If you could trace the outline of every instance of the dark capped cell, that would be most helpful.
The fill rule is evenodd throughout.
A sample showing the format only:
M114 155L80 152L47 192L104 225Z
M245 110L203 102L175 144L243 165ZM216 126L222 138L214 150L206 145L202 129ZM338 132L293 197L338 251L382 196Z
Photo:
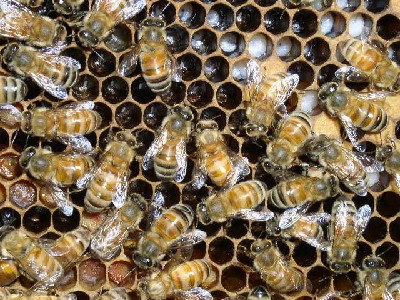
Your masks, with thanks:
M197 108L200 108L206 106L211 103L213 96L214 92L210 84L204 81L196 81L192 83L188 86L187 93L187 100L189 103Z
M166 41L167 46L170 52L174 54L179 53L185 50L189 45L189 34L187 30L181 26L179 25L173 25L167 28L166 27L166 32L167 36Z
M234 253L234 245L232 241L227 238L223 237L218 237L216 238L210 242L208 250L209 256L212 261L219 265L222 265L231 261L233 257Z
M101 116L102 118L102 122L100 126L100 128L102 128L106 127L111 123L112 119L112 114L113 116L111 109L105 104L100 102L96 102L95 105L94 110L98 112Z
M217 38L215 33L210 30L206 29L201 29L197 31L192 35L191 47L199 54L202 55L208 55L217 50Z
M224 80L228 77L229 73L229 64L225 58L219 56L215 56L207 59L204 66L204 73L205 75L210 81L215 82L219 82Z
M379 13L385 10L389 7L389 4L390 0L365 0L365 6L367 10L373 13Z
M0 128L0 151L9 147L9 136L7 132L2 128Z
M278 42L276 46L276 52L277 54L280 59L286 62L292 61L301 55L301 45L299 41L294 37L290 36L286 36L281 38Z
M307 64L308 63L302 61L298 61L290 65L288 69L288 72L292 74L298 74L299 76L299 82L297 88L300 89L304 89L308 87L313 83L314 79L314 71L311 66Z
M159 0L161 1L153 2L153 3L150 8L150 15L153 17L158 17L165 21L167 25L171 24L175 20L176 16L176 11L175 6L171 2L164 0Z
M304 51L304 55L306 59L315 65L320 65L325 62L330 58L331 52L329 46L329 44L324 40L320 38L315 38L307 42Z
M73 47L70 48L65 49L59 53L61 54L59 55L70 57L76 60L80 63L81 66L80 71L81 71L85 70L86 66L86 56L79 48Z
M145 124L150 128L153 129L157 129L160 127L163 120L167 115L168 110L165 104L158 102L154 102L156 103L152 103L145 108L144 112L144 116L143 116Z
M3 226L12 226L16 228L19 228L21 225L21 217L20 213L13 209L9 207L4 207L0 209L0 227Z
M136 150L138 155L144 155L148 148L150 147L151 143L154 139L154 133L151 131L147 129L143 128L137 128L133 133L139 145L139 146Z
M18 152L22 152L26 147L26 145L37 147L39 146L39 137L34 137L29 134L25 133L20 130L16 130L11 136L12 146L13 149Z
M71 216L67 216L65 215L58 209L54 212L52 218L54 227L57 231L64 232L70 231L78 227L79 225L80 220L80 216L79 211L74 208Z
M28 231L36 233L42 232L46 230L50 227L51 221L51 215L50 211L46 208L41 206L33 206L35 207L31 207L28 211L26 211L23 217L23 225Z
M14 183L10 186L9 191L9 198L10 202L20 208L25 209L30 206L34 204L37 200L37 193L35 185L30 181L25 180L21 180L19 181Z
M242 93L241 89L234 84L229 82L223 84L217 89L216 96L217 101L220 106L227 109L233 109L239 106L242 101Z
M372 217L369 221L363 235L365 239L371 243L376 243L382 240L386 237L387 230L387 226L385 221L378 217Z
M251 5L241 7L237 12L236 15L236 26L238 27L240 31L247 32L251 32L257 29L259 26L261 22L261 15L258 9L255 7Z
M284 10L280 8L273 8L266 13L264 17L264 24L267 30L268 31L275 35L283 33L287 31L289 27L290 22L290 18L288 13Z
M266 147L265 143L263 141L257 140L248 139L242 144L241 153L243 157L247 157L250 163L257 163L259 159L262 155L265 155Z
M195 2L191 1L184 4L180 9L178 13L180 21L187 27L191 29L197 28L203 25L205 21L205 19L206 13L204 7L199 4Z
M117 76L113 76L108 78L102 83L102 88L101 90L103 98L108 102L112 104L115 104L125 100L129 93L129 86L127 82L123 79Z
M76 84L71 88L72 92L72 95L79 100L95 100L99 95L99 83L97 79L93 76L88 74L83 74L79 76L79 77Z
M335 80L335 73L339 67L335 65L331 64L329 64L324 66L319 70L319 71L317 75L317 83L320 87L321 86L325 83Z
M191 81L200 76L202 68L202 64L200 59L196 56L192 54L184 54L178 58L178 64L182 75L182 79L186 81Z
M236 32L228 32L223 34L220 40L219 45L221 49L223 54L231 58L233 58L239 56L244 52L245 48L245 41L243 35L240 34Z
M134 100L141 104L146 104L150 102L155 99L156 95L156 94L151 91L151 90L147 85L143 77L139 77L132 82L131 89L132 96Z
M238 266L230 266L224 269L223 270L221 276L221 283L223 287L227 290L231 292L237 292L241 290L246 287L246 273L243 269Z
M393 217L398 214L398 213L400 209L400 197L397 193L389 191L390 192L385 192L378 197L377 206L377 210L378 212L382 217L389 218Z
M25 78L24 81L28 87L28 92L26 96L26 99L33 99L39 96L42 91L42 89L30 78Z
M131 46L132 42L132 34L130 29L124 24L119 24L113 28L108 36L104 39L104 43L108 49L114 52L119 52L123 51L127 49Z
M202 111L200 118L201 119L211 120L215 120L218 124L220 130L222 130L225 128L226 124L226 114L220 109L216 107L210 106L212 107L208 107Z
M390 40L394 38L398 37L400 29L400 21L396 16L389 14L382 17L377 21L376 28L377 32L379 36L386 40Z
M293 18L292 25L292 29L294 33L303 38L305 38L309 37L314 34L315 34L318 28L318 23L317 16L313 11L309 10L301 10L297 12L296 12Z
M97 49L91 53L88 58L88 66L90 71L95 75L101 77L107 76L114 72L116 67L116 60L114 55L110 52L104 49Z
M228 126L231 132L235 135L239 137L241 137L246 136L246 132L244 126L247 122L247 118L244 109L240 109L231 113L230 118L229 116Z
M155 191L161 193L161 194L164 198L166 207L170 207L180 202L180 191L177 185L171 182L163 182L156 187Z
M117 124L126 129L131 129L140 124L141 120L142 113L140 107L135 104L131 102L127 102L120 105L116 108L115 117Z
M207 20L210 26L215 29L219 31L224 31L231 27L234 21L234 13L232 9L228 6L224 4L217 4L213 6L212 6L208 13L207 18Z

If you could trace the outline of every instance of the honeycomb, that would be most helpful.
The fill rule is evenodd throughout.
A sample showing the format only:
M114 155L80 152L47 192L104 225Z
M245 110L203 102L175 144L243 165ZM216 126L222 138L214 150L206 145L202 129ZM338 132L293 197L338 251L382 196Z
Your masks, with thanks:
M360 38L362 32L387 48L391 59L400 65L400 42L396 40L400 27L399 13L400 7L396 0L331 0L329 8L319 11L310 7L294 7L286 0L231 0L223 1L203 0L169 1L148 1L146 9L132 20L139 23L148 15L159 16L167 22L167 44L182 68L182 83L173 83L171 96L163 99L151 92L141 75L139 67L131 77L120 77L116 70L121 57L135 40L134 27L130 22L118 25L111 35L95 49L83 48L71 37L71 44L61 54L78 59L82 66L78 83L69 90L71 99L96 101L95 109L104 118L101 128L87 137L95 148L104 150L109 134L124 129L131 131L143 145L138 150L138 156L131 166L132 176L129 183L130 190L141 193L146 199L152 199L154 191L162 191L168 206L178 203L186 203L195 208L196 204L210 193L213 187L208 184L196 193L189 188L196 150L193 139L189 143L187 148L189 159L187 175L182 183L158 181L153 170L145 171L140 167L141 158L149 146L169 107L176 104L187 104L196 111L196 119L215 119L232 149L249 159L252 172L246 179L258 179L266 182L270 189L277 183L259 166L258 159L265 154L265 143L246 137L242 125L245 120L245 110L242 96L247 60L254 59L271 71L286 71L300 75L297 95L286 104L291 111L300 106L304 90L314 90L334 77L334 72L345 64L337 45L352 36ZM65 147L57 142L45 142L16 130L0 129L0 226L7 220L33 237L55 238L82 225L90 216L83 214L83 192L69 194L75 208L71 217L64 216L46 197L46 190L28 177L18 165L18 156L26 146L51 146L54 151L62 151ZM209 235L205 241L194 246L193 258L207 258L218 271L218 284L210 290L215 299L246 293L254 287L263 283L245 252L255 238L265 237L263 223L233 220L225 224L197 225ZM373 208L372 218L359 243L356 262L371 254L381 255L390 271L399 270L400 216L400 196L393 191L386 172L382 172L380 185L363 197L349 194L357 207L367 204ZM122 253L109 263L87 257L67 274L57 292L61 295L74 292L80 300L87 300L99 291L122 285L133 290L141 273L131 272L133 265L126 253ZM346 291L354 289L355 271L342 275L334 275L328 268L325 253L318 251L304 242L280 240L278 246L296 268L300 269L308 280L308 288L298 293L283 296L271 290L274 299L312 299L333 290ZM28 80L29 91L27 100L20 104L25 108L37 106L56 106L61 103ZM340 126L321 111L314 114L315 131L340 138ZM394 123L400 112L393 102L396 97L388 97L388 110L394 119L387 130L397 141L400 137L400 123ZM379 135L364 135L366 152L373 152L382 139ZM330 213L334 198L312 206L312 211L324 211ZM12 286L28 289L33 283L21 276ZM97 278L89 280L86 270L96 270ZM348 85L358 90L364 89L368 84L359 83ZM71 33L74 29L68 18L64 18ZM54 18L62 18L53 13L50 6L49 15ZM92 3L85 3L86 10ZM121 42L114 43L117 36ZM132 292L132 300L137 296Z

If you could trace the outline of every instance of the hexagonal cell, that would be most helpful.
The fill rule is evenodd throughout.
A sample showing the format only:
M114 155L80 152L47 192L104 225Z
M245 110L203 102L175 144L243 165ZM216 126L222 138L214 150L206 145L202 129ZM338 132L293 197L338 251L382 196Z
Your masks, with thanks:
M197 108L200 108L208 105L212 100L214 92L210 84L204 81L195 81L190 84L187 90L187 100L189 103Z
M235 135L239 137L247 136L246 135L246 134L244 126L248 121L244 109L240 109L231 113L229 117L228 126L231 132Z
M80 216L79 211L74 208L71 216L68 216L64 215L58 208L53 214L52 219L53 225L56 230L61 232L65 232L70 231L78 227L80 222Z
M310 266L314 264L317 258L316 248L304 242L299 242L301 243L297 244L295 248L292 256L297 265L301 266L302 267L306 267Z
M0 128L0 151L9 147L9 136L7 132L2 128Z
M108 49L115 52L119 52L123 51L127 49L131 46L132 42L132 34L130 29L124 24L118 24L113 28L108 36L104 39L104 43Z
M316 33L316 32L318 28L318 23L317 16L313 11L304 9L295 13L293 17L292 24L292 29L294 33L303 38L306 38L311 36Z
M284 10L280 8L273 8L266 13L264 17L264 24L267 30L268 31L275 35L283 33L287 31L289 27L290 21L290 17L288 13Z
M232 9L228 6L224 4L217 4L212 6L207 15L207 21L210 26L216 30L220 31L224 31L231 27L234 21L234 13Z
M276 52L279 58L284 61L288 62L293 60L297 58L300 55L301 51L301 44L295 37L289 36L285 37L282 37L278 42L276 46Z
M298 74L299 76L299 83L297 87L299 89L304 89L311 85L313 83L314 79L314 71L311 66L301 60L290 65L288 69L288 72L292 74Z
M16 228L20 228L21 224L21 215L15 210L9 207L4 207L0 209L0 227L3 226L12 226Z
M100 290L101 286L105 283L106 279L106 267L100 260L96 259L89 259L82 262L79 266L79 282L82 287L86 290L91 291Z
M167 46L171 53L175 54L184 51L189 45L189 34L186 29L181 26L177 25L169 26L166 30L167 37L166 42Z
M33 206L35 207L31 207L28 211L26 211L23 217L23 225L28 231L36 233L42 232L48 229L50 225L51 221L51 215L50 211L46 208L41 206Z
M131 91L133 99L141 104L146 104L150 102L155 99L156 95L156 94L151 91L151 90L147 85L143 77L139 77L133 81L131 87Z
M393 42L388 48L389 58L397 64L399 65L400 63L400 42Z
M386 237L387 230L387 226L385 221L378 217L372 217L369 222L363 235L365 239L371 243L376 243L382 240Z
M93 76L88 74L83 74L79 76L79 77L76 84L71 88L72 92L72 95L78 100L95 100L99 95L99 83L97 79Z
M198 259L203 259L207 253L206 247L207 249L207 245L204 240L201 242L194 245L193 246L193 253L191 257L191 260Z
M232 77L238 82L242 84L244 84L246 83L247 75L247 65L249 61L249 59L242 59L238 61L237 61L233 64L232 71Z
M161 126L163 119L167 116L168 110L165 104L158 102L154 102L156 103L152 103L145 108L143 117L145 123L149 128L153 129L157 129Z
M344 274L336 274L333 278L333 287L335 291L342 292L347 292L354 291L355 289L354 282L356 281L357 277L357 276L356 272L352 271Z
M271 55L273 50L273 43L271 39L268 35L261 33L257 33L250 38L248 50L250 55L255 58L260 60L264 60L265 59Z
M225 224L225 229L226 235L232 238L239 239L246 235L248 231L249 226L249 222L247 220L235 219L230 219L229 222Z
M231 58L236 57L241 55L245 49L245 41L243 35L240 34L236 32L227 32L222 35L220 39L219 45L221 49L223 54Z
M390 40L394 38L399 37L398 36L400 29L400 20L395 16L391 14L389 14L380 18L377 22L376 26L376 30L379 36L386 40Z
M229 73L229 64L225 58L219 56L215 56L207 59L204 65L204 73L207 78L208 79L213 82L219 82L224 80L228 77Z
M171 182L164 182L160 184L155 188L156 192L160 192L164 198L166 207L170 207L180 202L180 191L177 185Z
M6 152L8 153L2 153L0 159L0 177L4 180L12 180L20 176L21 176L23 170L22 169L19 163L19 158L16 154L11 152Z
M15 151L20 152L21 152L25 149L26 145L37 147L39 146L39 138L37 137L32 137L32 136L25 133L20 130L17 130L12 134L11 139L12 143L12 147Z
M111 284L114 285L121 287L126 286L131 286L135 281L135 272L134 265L129 262L125 261L116 261L111 264L108 269L108 277Z
M353 14L350 18L348 27L349 33L352 37L359 37L364 36L362 37L368 36L370 35L373 25L373 21L371 17L365 14L359 13L355 13L357 14Z
M123 79L117 76L113 76L108 78L102 83L102 88L101 90L103 98L108 102L112 104L115 104L125 100L129 93L129 86L127 82Z
M383 217L388 218L394 217L400 210L399 204L400 202L400 197L397 193L391 192L385 192L378 197L377 206L377 210L379 214Z
M176 11L175 7L171 2L165 0L161 0L151 4L150 11L150 15L154 17L158 17L165 21L167 25L171 24L175 19L176 15Z
M111 73L115 71L116 67L116 60L114 55L110 52L104 49L96 49L96 51L94 51L89 55L88 60L88 67L90 71L90 72L97 76L102 77L110 75Z
M220 300L224 299L228 297L228 294L223 291L215 290L216 291L212 291L211 294L214 300Z
M72 47L65 49L59 53L61 54L59 55L70 57L76 60L80 63L81 66L80 71L81 71L85 70L86 66L86 57L82 50L76 47Z
M32 205L37 201L36 196L37 196L36 192L36 188L34 184L32 182L25 180L21 180L19 181L14 183L10 186L9 191L9 201L18 207L24 209Z
M389 7L389 4L390 0L365 0L365 3L364 3L367 10L373 13L379 13L385 10Z
M106 127L111 123L112 119L112 114L113 116L111 109L105 104L100 102L96 102L95 105L94 110L98 112L101 116L102 118L102 122L100 126L100 128L102 128Z
M360 241L357 244L357 251L355 260L356 264L361 265L364 258L372 254L372 249L370 245L364 242Z
M352 200L356 207L358 209L363 206L366 205L370 206L373 213L374 209L374 203L375 201L373 196L369 193L368 193L364 196L354 195L352 198Z
M191 47L199 54L202 55L208 55L217 50L217 38L215 33L210 30L206 29L202 29L197 31L192 35Z
M236 12L236 25L240 31L247 32L251 32L257 29L259 26L261 22L261 15L258 9L255 7L251 5L247 5L242 7Z
M232 83L228 82L223 84L218 88L216 93L216 97L218 104L224 108L229 109L233 109L239 106L242 100L242 93L239 87L238 87Z
M331 64L330 64L323 66L319 71L317 75L317 84L321 87L324 83L333 81L336 78L335 73L338 69L339 67L335 65Z
M184 54L178 58L178 64L181 71L182 77L183 80L187 81L191 81L200 76L202 68L202 64L200 59L196 56L192 54Z
M234 245L232 241L227 238L223 237L219 237L212 240L209 244L208 253L211 260L219 265L222 265L231 261L234 255Z
M237 266L230 266L228 267L223 269L221 276L221 283L223 287L227 290L231 292L237 292L241 290L246 287L246 272L241 268Z
M338 7L347 12L351 12L356 10L361 4L361 0L336 0Z
M320 28L321 32L326 36L332 38L339 36L345 31L346 27L346 20L343 15L337 12L331 11L326 13L321 17Z
M182 23L187 27L193 29L193 28L197 28L203 25L205 21L205 17L206 13L204 7L199 4L193 1L184 4L179 10L178 15L181 22Z
M226 125L226 114L222 110L217 107L210 106L208 107L202 111L200 118L200 119L215 120L218 124L219 129L222 130L223 130Z
M141 120L142 113L140 107L131 102L127 102L120 105L116 108L115 117L117 124L126 129L131 129L135 127L140 124Z
M307 42L304 51L304 55L306 59L315 65L320 65L325 62L330 58L331 52L329 46L329 44L324 40L320 38L315 38Z

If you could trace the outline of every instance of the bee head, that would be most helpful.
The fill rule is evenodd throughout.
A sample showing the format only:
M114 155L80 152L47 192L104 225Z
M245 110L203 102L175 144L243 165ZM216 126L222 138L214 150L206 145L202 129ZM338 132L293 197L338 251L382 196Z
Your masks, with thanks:
M15 54L19 49L19 45L16 43L11 43L5 48L4 49L2 56L3 56L3 60L5 64L10 64L14 60Z
M114 140L117 141L121 142L125 142L130 146L134 148L138 145L136 138L131 134L129 132L121 131L115 134Z
M25 168L29 165L29 161L30 163L32 157L36 154L36 149L33 147L28 147L22 152L20 157L19 162L21 166L21 167Z
M272 247L272 242L269 240L264 240L258 239L260 240L255 240L250 247L250 250L253 255L255 255L271 247Z
M78 32L78 38L84 47L92 47L96 46L99 42L99 39L89 31L84 29L83 29Z
M176 106L172 108L172 113L174 113L178 114L186 120L184 121L192 121L194 118L194 116L191 110L188 106Z
M388 159L392 154L393 153L393 149L391 145L384 145L382 146L377 148L376 153L376 159L379 161L384 161Z
M131 193L130 196L131 201L132 201L143 211L145 211L147 208L147 204L143 197L140 194L136 193Z
M52 43L55 45L59 44L64 43L67 37L67 30L65 26L61 24L58 24L56 27L55 35Z
M319 90L318 94L318 98L323 102L325 101L334 94L337 90L339 86L338 83L334 82L328 82L324 84L323 84Z
M152 26L162 28L166 26L166 24L162 19L153 17L148 17L143 21L141 25L144 26L148 27Z
M137 252L136 251L133 255L133 260L137 266L141 268L142 269L149 269L155 266L155 264L151 258L144 256Z
M196 132L200 133L201 132L205 130L218 130L218 125L216 121L212 120L201 120L197 122L196 127Z
M53 4L56 11L60 12L60 13L65 15L69 15L73 13L73 7L67 3L69 2L68 1L62 0L53 0Z
M365 269L378 269L385 268L385 262L382 258L378 257L370 256L368 256L364 258L362 262L362 267Z
M139 34L139 40L144 40L148 42L153 42L157 43L161 41L165 41L166 39L166 33L164 29L166 25L164 21L158 18L150 17L146 19L141 23Z
M199 220L202 224L207 225L211 223L212 223L212 221L209 215L208 209L204 203L199 203L196 210L197 214Z

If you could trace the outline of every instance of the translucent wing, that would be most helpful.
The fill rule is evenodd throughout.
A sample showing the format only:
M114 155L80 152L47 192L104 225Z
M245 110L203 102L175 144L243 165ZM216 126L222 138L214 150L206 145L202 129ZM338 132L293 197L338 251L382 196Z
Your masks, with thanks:
M335 77L339 79L339 80L343 80L351 82L368 82L370 79L369 75L357 68L353 66L345 66L347 67L339 68L335 73Z
M81 64L76 60L72 58L67 56L57 55L50 55L46 53L40 52L35 52L37 53L36 55L42 59L42 60L47 61L50 63L67 65L71 65L76 69L78 70L81 69Z
M61 86L58 86L54 84L52 79L48 77L38 73L29 72L29 76L41 87L49 93L55 97L61 99L66 99L68 96L67 89Z
M335 232L339 234L343 234L348 222L347 221L347 217L349 214L349 209L348 205L346 201L340 201L339 205L336 208L336 212L334 217L335 221L333 225L334 229Z
M142 165L143 169L146 170L150 169L153 165L153 158L160 152L162 148L165 144L167 140L167 134L168 136L167 130L163 129L160 134L156 137L149 148L146 152L143 158Z
M69 103L57 108L58 109L70 109L77 110L82 109L89 110L93 110L95 106L95 103L92 101L78 101L80 102L75 102Z
M184 244L188 244L193 245L199 243L204 240L207 236L206 232L202 231L203 230L193 229L195 230L190 230L184 233L174 241L171 247L176 247Z
M31 36L22 34L25 31L29 34L29 30L20 30L18 29L30 28L32 18L36 17L36 14L34 13L28 8L17 1L13 0L2 0L0 3L0 36L4 37L22 39L27 39Z
M6 105L0 105L0 122L1 122L5 125L11 127L15 127L16 125L22 121L22 113L15 107L14 106L9 104L4 104Z
M251 88L259 83L260 83L263 77L260 66L259 65L256 61L252 60L249 60L247 64L247 69L246 67L247 75L247 86L248 84Z
M176 82L181 82L182 78L182 71L175 58L172 54L169 53L168 58L168 60L170 68L169 67L171 78Z
M290 96L293 92L296 87L297 87L299 80L299 76L296 74L292 74L279 81L276 81L270 89L270 92L276 94L276 99L274 99L275 103L276 103L276 107L284 104L284 103Z
M311 203L310 201L306 201L302 203L302 204L292 208L285 210L283 214L281 216L279 220L279 227L282 229L286 229L292 226L305 214L309 207L310 207Z
M50 55L56 55L61 52L64 48L68 46L68 43L65 41L58 41L56 44L52 45L49 47L45 47L41 48L41 52Z
M399 192L400 190L400 174L398 173L394 174L392 174L393 177L397 188Z
M381 102L385 100L387 96L394 95L395 95L395 93L387 91L372 91L370 92L357 92L353 93L355 97L356 97L364 101L376 102L377 101Z
M193 171L193 176L192 174L193 182L192 187L195 189L199 189L205 184L207 177L207 172L204 166L201 161L202 160L198 160Z
M358 151L362 151L362 148L358 145L358 141L360 138L358 131L358 129L352 122L350 118L344 115L339 115L339 118L346 132L346 134L350 141L353 145Z
M177 145L176 148L176 155L177 167L176 182L181 182L184 178L186 174L187 164L186 144L186 141L182 138Z
M273 212L266 209L267 210L261 211L257 211L253 209L240 209L235 212L232 216L234 218L247 220L256 221L267 221L275 217Z
M112 202L116 208L121 208L125 202L127 197L127 192L129 175L130 175L129 167L128 165L125 171L120 173L117 177L116 192L113 198Z
M178 299L185 300L212 300L213 298L210 292L200 287L197 287L186 291L182 290L180 290L176 292L176 296Z
M162 214L165 203L165 200L161 192L157 191L156 191L154 195L154 199L151 202L148 209L147 214L147 228L150 228L152 223L156 219Z
M72 150L78 153L86 153L90 152L94 149L93 148L90 142L87 138L82 135L72 135L67 137L63 136L57 136L56 139L63 143L63 144L68 145L72 148Z
M357 236L357 239L360 239L359 238L365 229L369 221L371 214L371 209L369 205L365 205L361 207L360 207L357 212L355 216L355 228Z
M125 54L123 56L118 68L118 72L123 76L127 76L131 74L135 71L137 65L137 61L141 50L141 48L140 44L137 44L132 50Z
M384 167L382 163L378 161L373 157L363 153L352 152L353 155L363 164L364 168L367 173L371 173L382 172L384 169Z
M146 0L129 0L125 1L121 0L110 1L104 0L97 0L94 5L92 10L96 11L96 10L104 12L110 14L114 16L115 24L122 22L133 17L137 14L144 8L146 4Z
M53 185L48 189L51 197L52 197L52 199L60 209L60 210L63 214L67 216L71 216L73 212L73 207L70 203L67 196L67 193L58 187L54 185Z
M250 174L250 168L248 164L248 159L244 158L237 154L232 151L228 150L228 154L233 164L233 167L231 171L227 176L223 185L222 189L224 190L228 189L234 185L238 181L242 178Z

